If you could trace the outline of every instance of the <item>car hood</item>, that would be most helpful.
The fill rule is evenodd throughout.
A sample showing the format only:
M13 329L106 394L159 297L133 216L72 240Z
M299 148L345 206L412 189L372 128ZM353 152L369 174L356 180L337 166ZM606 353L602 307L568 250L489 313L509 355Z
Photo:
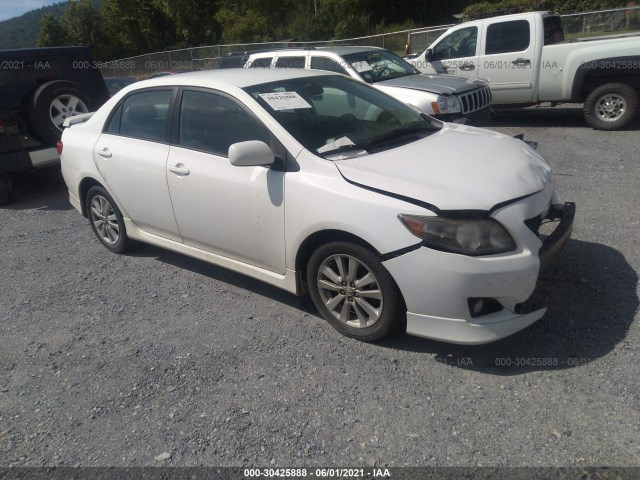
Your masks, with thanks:
M414 74L377 82L376 81L375 86L396 87L405 88L430 92L447 95L466 92L487 85L484 80L459 76L447 75Z
M395 148L374 154L340 160L336 160L336 165L343 177L352 183L427 203L441 210L490 210L497 204L541 191L550 180L550 168L536 152L523 142L499 133L462 125L446 124L442 130L426 138Z

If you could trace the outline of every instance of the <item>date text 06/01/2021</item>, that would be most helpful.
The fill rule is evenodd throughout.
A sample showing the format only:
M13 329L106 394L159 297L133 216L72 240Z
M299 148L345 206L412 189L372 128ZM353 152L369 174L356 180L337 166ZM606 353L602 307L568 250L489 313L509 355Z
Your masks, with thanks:
M243 471L244 478L301 478L314 477L327 479L340 478L382 478L389 479L391 478L389 470L385 468L318 468L314 469L300 468L248 468Z

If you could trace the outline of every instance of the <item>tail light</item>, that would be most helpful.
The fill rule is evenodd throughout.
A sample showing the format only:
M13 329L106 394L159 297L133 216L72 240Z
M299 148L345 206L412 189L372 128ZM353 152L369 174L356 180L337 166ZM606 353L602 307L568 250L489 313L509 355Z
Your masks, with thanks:
M56 144L56 148L59 155L61 155L61 154L63 150L63 144L61 140L58 140Z
M4 122L2 118L0 118L0 135L5 133L5 127Z

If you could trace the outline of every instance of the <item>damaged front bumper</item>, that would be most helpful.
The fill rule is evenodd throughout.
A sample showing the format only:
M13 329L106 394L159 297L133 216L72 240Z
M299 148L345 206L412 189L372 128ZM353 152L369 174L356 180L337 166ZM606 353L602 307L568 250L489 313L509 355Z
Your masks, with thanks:
M534 303L531 298L537 284L540 270L549 265L562 249L571 235L575 213L575 203L551 205L544 214L539 216L537 227L545 221L560 220L552 233L547 236L540 235L536 228L522 220L527 211L540 211L540 198L532 198L505 208L496 214L496 218L504 224L518 229L518 236L525 244L519 251L483 257L472 257L437 251L424 247L384 262L385 266L396 280L407 306L407 333L423 337L463 344L479 344L492 342L513 334L529 326L544 315L547 309ZM470 313L469 299L494 299L502 309L475 317Z

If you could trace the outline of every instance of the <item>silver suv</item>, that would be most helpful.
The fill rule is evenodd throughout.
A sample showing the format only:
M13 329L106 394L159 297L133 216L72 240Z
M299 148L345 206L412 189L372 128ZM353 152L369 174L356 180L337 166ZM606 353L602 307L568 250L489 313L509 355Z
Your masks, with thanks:
M484 80L450 75L427 75L419 73L413 66L395 54L382 48L354 46L332 46L330 47L312 47L300 49L283 49L240 54L224 58L221 67L242 65L246 68L300 68L326 70L339 73L370 84L423 113L430 115L445 121L478 125L486 124L493 116L492 99L488 82ZM239 57L241 62L231 62L232 57Z

